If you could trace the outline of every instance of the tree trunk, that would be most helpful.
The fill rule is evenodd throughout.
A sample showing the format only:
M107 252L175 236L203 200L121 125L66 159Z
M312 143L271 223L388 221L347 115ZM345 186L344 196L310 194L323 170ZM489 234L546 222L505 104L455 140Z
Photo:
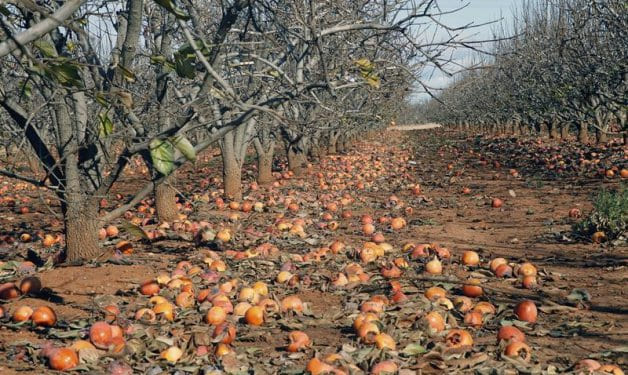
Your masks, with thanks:
M549 126L549 133L550 139L557 139L559 138L558 127L559 126L557 121L552 121L548 124Z
M337 136L331 135L329 137L327 150L327 154L332 155L336 154L337 152L337 140L338 140Z
M326 141L323 139L318 141L320 142L318 143L316 152L319 159L321 159L325 157L328 153L328 148L321 145L321 141L322 142Z
M256 151L257 159L257 165L258 173L257 180L258 184L263 185L269 184L273 182L274 178L272 174L272 166L274 154L274 142L272 142L268 145L264 146L258 139L255 139L254 146Z
M539 135L542 137L549 137L549 125L547 122L543 121L539 124Z
M223 168L223 172L224 194L229 200L242 201L241 167L236 159L235 153L228 147L222 147Z
M258 174L257 181L259 185L264 185L271 184L274 180L274 176L273 178L272 171L273 154L271 151L270 155L262 155L258 154L257 161L258 170Z
M312 160L318 160L320 156L319 151L319 146L316 144L312 144L310 148L308 150L308 157Z
M521 134L520 129L521 131L520 124L516 122L514 122L512 126L512 130L513 134L514 135L516 136Z
M569 127L570 129L569 123L563 123L561 127L560 137L564 140L569 138Z
M85 202L80 202L82 197L78 197L68 197L66 205L66 210L64 216L66 235L65 239L66 243L66 260L70 262L95 258L100 255L102 251L98 243L98 233L100 225L97 213L97 204L89 200Z
M179 219L178 213L178 208L176 204L176 190L173 185L176 178L173 174L165 178L162 183L156 186L155 191L155 203L157 216L160 222L172 222Z
M38 175L41 171L41 166L39 161L35 153L27 152L24 155L27 160L28 165L30 170L33 174Z
M603 144L608 142L608 140L607 133L604 131L598 128L596 128L596 133L595 131L596 139L596 143L599 144Z
M302 150L299 150L294 144L289 144L287 150L287 156L289 169L293 172L296 177L300 177L303 175L305 164L305 156Z
M588 132L588 125L586 121L582 121L579 123L578 132L578 141L582 143L588 143L589 139Z
M339 153L345 153L346 151L345 137L343 136L339 136L336 142L336 151Z

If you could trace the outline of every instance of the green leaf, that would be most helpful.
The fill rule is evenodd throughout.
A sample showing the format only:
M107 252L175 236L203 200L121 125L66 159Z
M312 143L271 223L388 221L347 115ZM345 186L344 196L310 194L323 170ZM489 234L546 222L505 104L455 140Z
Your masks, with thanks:
M196 152L193 145L191 143L185 136L181 135L176 136L172 137L171 141L175 148L181 152L188 160L193 161L196 159Z
M112 134L113 132L113 128L114 128L112 120L108 116L107 112L100 112L98 116L100 121L99 132L99 136L100 138L104 138Z
M175 4L173 0L154 0L157 4L161 6L171 13L176 17L180 19L187 20L190 18L186 13Z
M33 43L34 46L41 52L43 56L48 58L52 58L57 56L57 52L56 49L52 43L48 41L43 39L39 39L34 42Z
M187 55L179 53L175 53L175 71L180 77L185 78L191 79L195 78L195 73L196 69L194 64L195 60Z
M7 17L11 16L12 15L10 11L7 9L5 5L0 5L0 13Z
M174 167L174 148L171 142L167 140L153 139L150 143L150 153L153 165L156 170L160 173L164 175L169 175L173 171Z
M80 74L78 66L75 65L69 62L65 62L61 64L53 65L44 67L45 72L52 78L61 84L65 86L82 87L82 78Z
M109 101L107 99L104 92L97 92L95 96L95 98L96 102L100 104L101 106L106 107L109 105Z
M32 97L32 87L28 82L24 82L21 86L22 86L22 92L25 97L30 98Z
M419 355L427 352L426 348L425 348L421 345L417 343L413 343L409 344L400 352L406 356L411 357Z
M160 65L166 62L166 58L164 56L160 55L152 55L150 58L151 64Z

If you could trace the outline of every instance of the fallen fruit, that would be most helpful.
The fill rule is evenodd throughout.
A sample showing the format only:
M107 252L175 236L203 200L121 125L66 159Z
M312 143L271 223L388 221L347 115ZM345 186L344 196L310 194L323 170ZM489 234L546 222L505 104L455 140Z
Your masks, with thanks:
M308 347L311 343L309 338L307 334L301 331L294 331L289 334L290 345L288 345L287 350L289 352L295 352L303 350Z
M470 251L464 251L462 255L462 262L464 265L471 266L476 266L479 264L480 260L479 255L477 252L468 250Z
M56 324L57 318L55 313L50 307L46 306L42 306L35 309L32 314L31 319L35 325L45 327L50 327Z
M514 312L517 318L517 319L531 323L535 323L537 319L537 310L536 306L533 301L529 300L525 300L518 303L515 307Z
M529 361L531 357L531 350L529 346L524 342L519 341L515 341L508 344L504 350L504 354L509 357L517 357L525 361Z
M182 357L183 353L183 352L179 347L175 346L172 346L167 349L163 351L160 353L160 357L171 363L175 363Z
M12 316L12 320L15 322L22 322L30 320L31 317L33 313L34 312L32 308L28 306L20 306L13 312Z
M446 344L449 347L454 348L458 348L473 345L473 339L471 335L468 331L461 329L451 329L445 338Z
M525 337L524 333L520 331L517 327L509 325L503 326L499 329L497 336L498 341L521 342L525 342Z
M253 306L248 309L247 310L244 316L246 323L250 325L256 326L260 326L264 321L264 311L261 307L257 306Z
M60 371L64 371L69 370L75 367L79 364L79 359L77 353L73 349L67 348L55 348L50 351L48 358L49 366L54 370Z
M100 349L107 349L112 342L112 332L111 327L108 323L104 322L95 322L91 327L89 331L89 335L90 341L93 345Z

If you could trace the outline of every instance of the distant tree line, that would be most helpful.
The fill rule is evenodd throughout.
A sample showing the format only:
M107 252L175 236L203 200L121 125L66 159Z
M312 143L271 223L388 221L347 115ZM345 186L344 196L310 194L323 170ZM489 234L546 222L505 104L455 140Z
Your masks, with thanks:
M438 94L437 98L421 105L421 116L430 121L470 128L483 132L520 134L539 133L555 138L568 138L573 132L581 143L590 141L592 132L597 142L606 142L609 135L623 135L624 142L628 141L626 120L628 105L627 95L628 67L628 3L623 0L535 0L523 2L510 23L502 22L495 32L495 41L490 57L479 57L479 66L461 73L450 86Z

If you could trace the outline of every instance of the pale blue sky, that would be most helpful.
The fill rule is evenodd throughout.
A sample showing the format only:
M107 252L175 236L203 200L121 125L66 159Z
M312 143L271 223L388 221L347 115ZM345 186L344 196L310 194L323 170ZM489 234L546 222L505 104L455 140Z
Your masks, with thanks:
M503 17L507 22L512 19L513 10L523 2L523 0L439 0L438 3L442 11L448 11L456 9L466 5L466 7L455 13L441 16L440 22L451 27L460 27L468 24L479 25L489 22L499 20ZM451 82L452 78L441 72L430 69L426 69L422 78L423 82L432 87L444 87ZM492 34L492 30L497 24L493 24L470 29L462 33L465 40L486 40L491 38ZM467 66L471 63L471 53L467 50L457 50L452 52L456 61L462 65ZM414 96L414 100L420 100L430 98L426 93L418 93Z

